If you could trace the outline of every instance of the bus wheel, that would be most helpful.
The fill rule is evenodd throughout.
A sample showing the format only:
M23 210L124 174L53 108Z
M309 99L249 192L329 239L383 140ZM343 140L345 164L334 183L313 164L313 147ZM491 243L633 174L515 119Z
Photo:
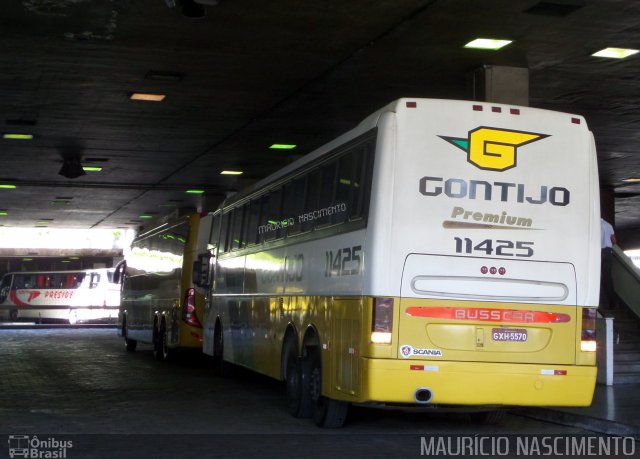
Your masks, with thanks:
M172 348L168 347L168 343L166 327L163 322L163 326L161 327L160 340L161 345L162 359L166 361L170 361L174 359L176 354L176 350Z
M493 425L498 424L502 422L506 415L506 411L502 410L493 410L495 411L480 412L470 413L471 421L478 424Z
M126 323L126 320L123 320L122 327L122 334L124 338L125 347L128 352L135 352L137 345L137 341L128 338L128 331Z
M300 418L308 418L312 416L313 410L309 380L310 375L309 364L309 359L299 359L294 344L289 344L286 354L286 373L285 377L287 401L287 407L290 414L295 417Z
M320 352L316 350L309 355L310 371L309 386L311 399L313 403L313 419L317 426L324 428L341 428L345 425L349 404L346 402L331 399L322 395L322 377Z
M153 338L152 336L153 350L153 356L155 360L162 361L164 360L164 356L163 349L165 345L164 340L165 342L164 323L158 331L157 322L154 325Z
M18 311L16 310L11 310L9 313L9 319L12 321L16 321L18 318Z

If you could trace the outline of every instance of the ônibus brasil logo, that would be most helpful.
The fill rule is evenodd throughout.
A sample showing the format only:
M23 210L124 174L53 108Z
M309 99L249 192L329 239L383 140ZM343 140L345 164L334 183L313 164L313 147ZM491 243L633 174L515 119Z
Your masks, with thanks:
M480 127L468 132L468 138L459 138L443 136L439 137L466 152L467 152L467 161L479 168L485 170L504 171L517 166L517 148L544 138L549 137L549 135L528 132L486 127Z

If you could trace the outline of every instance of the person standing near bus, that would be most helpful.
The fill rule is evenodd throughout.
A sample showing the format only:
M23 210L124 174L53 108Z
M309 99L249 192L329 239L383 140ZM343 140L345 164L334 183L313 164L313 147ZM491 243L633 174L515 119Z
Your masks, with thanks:
M616 301L612 279L612 271L613 245L617 244L615 233L611 224L602 218L601 219L601 287L604 292L604 296L601 295L601 303L605 309L616 309Z

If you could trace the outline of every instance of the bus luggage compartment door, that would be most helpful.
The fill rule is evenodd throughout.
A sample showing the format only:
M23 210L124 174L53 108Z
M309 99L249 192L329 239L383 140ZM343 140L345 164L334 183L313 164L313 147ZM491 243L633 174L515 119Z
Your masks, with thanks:
M569 263L565 263L411 254L406 259L402 279L399 333L399 357L431 360L574 364L577 328L576 285L575 268Z

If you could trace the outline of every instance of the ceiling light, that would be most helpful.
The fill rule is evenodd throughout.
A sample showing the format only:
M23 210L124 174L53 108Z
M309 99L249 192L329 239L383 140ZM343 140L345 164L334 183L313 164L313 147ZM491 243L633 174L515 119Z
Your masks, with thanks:
M297 147L297 145L291 144L273 144L268 148L273 149L281 149L288 150L293 149Z
M627 178L622 180L623 182L632 183L640 183L640 178Z
M464 48L485 49L494 50L498 50L513 42L510 40L490 39L482 38L478 38L473 40L465 45Z
M144 78L147 79L163 81L178 81L182 80L183 76L181 73L175 72L161 71L151 70L146 73Z
M149 101L160 102L164 100L166 96L162 94L158 94L138 93L132 93L130 97L131 100Z
M6 211L0 211L0 216L7 216L8 214L8 212Z
M185 191L187 192L185 193L196 194L202 194L206 191L205 190L197 189L190 189Z
M219 174L224 175L240 175L244 173L241 171L228 170L224 170Z
M85 171L94 172L98 172L102 171L102 167L90 166L84 166L81 168Z
M23 258L22 261L33 261L33 258Z
M613 48L605 48L591 55L593 56L609 58L622 59L630 56L635 54L640 51L635 49Z
M8 184L0 184L0 189L15 189L16 187L16 185Z
M139 218L144 219L152 219L153 217L153 215L147 214L143 214L139 215Z
M4 133L3 135L3 139L18 140L32 140L34 136L32 134L16 133Z

